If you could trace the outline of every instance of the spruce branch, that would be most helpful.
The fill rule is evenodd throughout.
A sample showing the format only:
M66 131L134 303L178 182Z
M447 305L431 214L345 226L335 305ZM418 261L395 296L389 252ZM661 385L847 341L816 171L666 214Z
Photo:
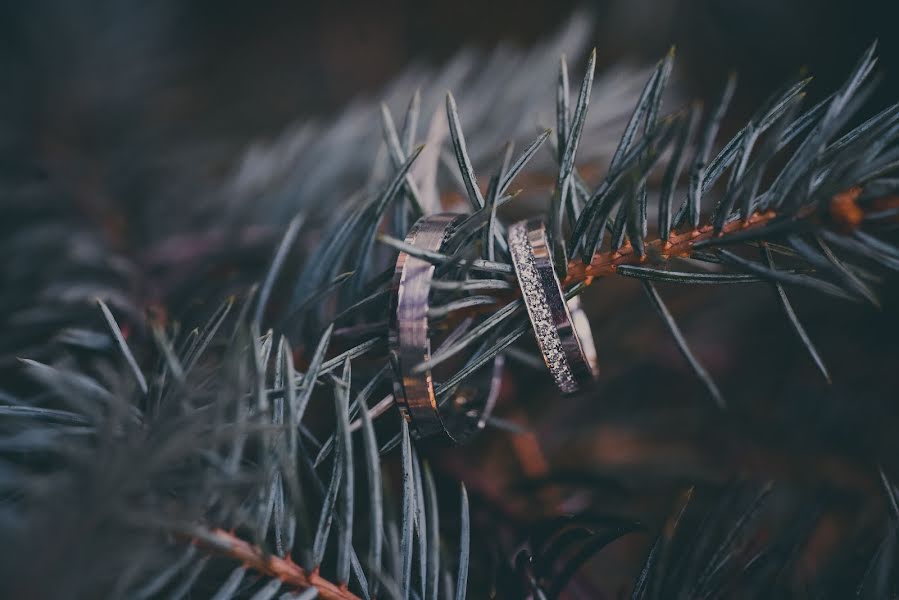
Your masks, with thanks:
M568 276L565 281L566 286L580 281L589 284L596 278L613 275L619 272L619 268L631 265L660 264L673 259L685 259L703 256L702 250L724 246L776 239L787 231L819 231L830 239L846 238L848 242L873 210L871 206L876 206L878 212L899 209L899 197L882 197L879 202L863 207L856 202L864 189L860 187L854 187L834 196L828 206L828 212L824 217L814 209L809 208L790 218L780 218L777 212L773 210L752 213L746 220L733 220L723 224L720 231L715 231L714 225L709 224L681 233L671 233L665 242L661 238L647 242L642 255L627 243L615 251L597 252L588 264L575 259L568 263ZM636 271L624 270L630 274Z
M631 265L639 265L653 260L664 261L673 258L690 258L694 251L702 248L702 242L715 239L716 234L712 225L706 225L681 234L675 233L670 234L668 240L657 239L647 243L644 255L639 254L630 244L626 244L614 251L596 253L588 264L575 259L568 264L568 278L564 281L566 285L577 282L583 282L589 285L595 278L616 274L618 266ZM723 234L739 231L754 231L759 232L776 218L777 214L771 211L764 213L757 213L751 216L747 223L733 221L725 226Z
M436 265L429 322L437 344L429 359L411 369L436 371L436 400L443 409L463 383L502 354L533 367L542 361L514 345L531 331L506 249L504 216L521 195L508 190L530 174L540 181L537 153L546 145L557 162L545 197L551 240L568 299L599 279L616 275L640 279L652 304L711 397L723 408L723 396L655 287L655 283L768 285L809 355L829 381L829 372L786 294L790 286L879 307L879 271L899 271L899 251L883 232L899 220L899 184L889 177L899 165L899 104L851 127L871 90L873 45L841 88L811 109L802 107L808 79L789 83L728 140L719 140L728 106L738 89L731 77L704 123L698 103L663 115L666 86L675 64L672 51L651 69L595 188L591 147L590 107L604 91L590 54L576 101L571 103L566 60L561 61L555 92L557 132L542 130L515 159L511 141L491 169L475 147L502 147L502 140L466 138L463 125L481 122L460 97L445 96L446 144L435 126L424 146L418 144L422 94L412 94L400 129L385 103L380 115L384 153L364 188L349 198L331 191L340 204L332 211L297 211L273 251L260 285L237 278L244 300L238 312L230 290L194 330L160 316L145 320L137 306L103 285L83 285L72 294L97 295L106 333L69 333L81 352L76 360L16 363L43 393L2 402L0 415L30 435L2 434L3 479L15 501L2 507L40 533L23 536L37 547L47 537L20 497L47 511L87 512L99 539L70 536L105 560L104 550L136 535L153 560L128 559L128 569L107 569L124 574L113 587L138 597L190 594L204 576L215 582L216 600L252 593L271 598L282 587L325 598L466 598L470 568L491 569L473 538L492 536L494 524L474 519L483 499L459 484L458 525L440 501L444 464L411 438L407 421L394 417L385 313L396 252L406 252ZM658 534L633 588L633 598L727 596L738 582L753 591L782 589L781 575L808 542L817 518L800 504L787 528L767 505L796 506L768 482L722 491L689 488L658 527L631 519L571 515L537 527L516 561L499 559L501 573L511 563L520 590L537 598L560 596L589 560L625 535ZM441 252L424 252L403 241L411 221L433 208L441 148L446 150L470 213L448 237ZM895 527L892 523L860 584L882 591L895 553ZM525 428L493 414L488 403L478 424L508 429L519 439ZM213 572L214 556L240 563L227 573ZM694 512L699 495L716 508L700 520ZM888 503L895 510L895 486L880 468ZM41 326L55 323L45 309L30 316ZM149 539L161 530L178 532L176 541ZM204 270L222 266L204 248ZM698 261L714 267L714 272L686 270ZM550 484L564 479L564 474L541 473ZM394 471L402 476L396 487L387 480ZM263 576L247 587L247 572Z
M316 589L320 597L327 600L361 600L361 598L348 590L345 585L338 586L321 577L317 569L308 572L288 558L283 558L269 554L261 548L253 545L224 530L203 528L198 526L192 526L183 533L189 536L193 544L205 551L219 554L240 562L246 568L251 569L260 574L279 580L282 584L299 590Z

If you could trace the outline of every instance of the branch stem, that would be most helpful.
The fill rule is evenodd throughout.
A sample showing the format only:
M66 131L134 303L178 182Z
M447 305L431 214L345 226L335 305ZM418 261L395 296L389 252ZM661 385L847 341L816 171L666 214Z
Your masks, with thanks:
M307 572L288 557L284 558L272 555L226 531L219 529L207 529L200 527L192 527L190 533L193 543L202 549L228 557L241 562L246 567L269 577L281 579L285 585L295 587L301 590L316 588L321 599L328 600L362 600L350 591L344 586L339 586L321 577L316 569L311 572Z
M589 285L593 278L615 274L618 266L642 264L652 257L658 257L663 260L671 258L687 258L692 254L694 245L699 242L713 238L716 234L712 225L708 224L680 234L672 232L667 243L657 239L646 243L645 255L638 255L630 243L626 242L616 251L596 252L589 265L577 260L570 261L568 265L568 275L563 285L567 286L579 282L584 282ZM747 222L733 221L725 224L720 235L724 235L738 231L763 227L774 219L777 215L773 210L751 215Z

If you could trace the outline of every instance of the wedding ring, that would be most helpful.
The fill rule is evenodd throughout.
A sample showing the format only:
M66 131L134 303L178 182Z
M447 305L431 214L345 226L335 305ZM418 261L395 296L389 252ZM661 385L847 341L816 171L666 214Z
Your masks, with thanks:
M416 367L430 360L431 354L428 314L431 285L435 270L434 264L401 251L396 262L393 282L394 290L391 301L389 342L394 370L394 399L415 437L421 439L440 433L457 443L462 441L483 426L483 422L496 400L500 379L498 374L502 367L502 359L498 356L491 369L486 366L475 373L473 379L459 385L453 394L438 404L431 369L416 373ZM439 252L452 230L466 215L442 213L421 217L409 231L404 242L425 251ZM483 404L483 410L472 409L479 404Z
M541 353L556 383L564 394L574 393L587 386L598 376L597 356L590 326L577 297L566 303L560 283L555 271L543 221L539 219L520 221L508 229L508 244L516 274Z

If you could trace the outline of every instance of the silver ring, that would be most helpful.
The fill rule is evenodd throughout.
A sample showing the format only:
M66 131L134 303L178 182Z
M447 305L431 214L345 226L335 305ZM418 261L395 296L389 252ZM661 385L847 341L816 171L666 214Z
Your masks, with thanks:
M524 301L543 357L556 383L563 393L574 393L588 385L598 374L597 356L590 326L577 297L566 303L560 283L555 271L543 221L538 218L519 222L510 227L508 233L508 245Z
M415 437L421 439L441 432L455 442L461 442L483 426L483 422L496 400L503 360L498 356L490 370L486 366L475 374L475 381L460 385L452 396L438 404L431 369L418 374L414 370L417 365L430 360L431 352L428 317L429 299L435 265L425 260L401 251L396 261L393 283L394 289L391 302L389 342L395 374L394 383L394 399ZM466 215L442 213L422 217L412 226L404 242L426 251L439 252L452 230ZM489 391L486 395L482 411L472 410L476 397L483 395L482 377L489 378Z

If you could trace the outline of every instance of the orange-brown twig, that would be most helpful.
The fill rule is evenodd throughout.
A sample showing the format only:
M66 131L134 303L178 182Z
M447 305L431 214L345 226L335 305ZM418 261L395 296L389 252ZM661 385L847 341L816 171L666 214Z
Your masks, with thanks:
M693 245L699 241L711 239L715 234L711 224L680 234L672 232L667 242L657 239L647 243L644 255L640 257L630 244L626 243L616 251L597 253L588 265L578 260L570 260L568 267L568 275L564 285L582 281L589 284L593 278L614 274L617 267L623 265L638 264L645 261L648 256L658 256L662 259L689 257L693 250ZM762 227L776 217L774 210L761 213L753 213L747 222L735 221L725 224L722 230L722 235L739 230Z
M716 235L711 223L683 233L672 231L667 242L657 239L646 242L644 254L640 257L629 242L625 242L616 252L597 252L588 265L576 258L568 262L568 273L562 287L582 282L589 285L594 278L613 275L619 266L640 264L652 259L664 261L671 258L688 258L693 253L695 244L701 241L710 239ZM857 227L861 220L854 217L855 209L861 210L856 203L862 189L856 187L835 196L833 202L837 207L830 210L831 225L838 229L844 230L848 227ZM723 236L737 231L760 228L770 223L778 214L774 211L752 213L747 221L733 221L725 224L718 235ZM457 318L491 311L493 306L479 306L457 311ZM510 292L496 292L496 297L508 300L518 296L518 290ZM800 219L813 215L809 209L799 215Z
M192 526L189 534L194 544L203 549L239 561L247 568L268 576L279 579L287 585L300 589L317 588L320 598L327 600L361 600L358 596L349 591L345 584L337 585L321 577L317 570L308 572L288 558L282 558L265 553L262 549L239 538L233 534L220 529L207 529Z
M694 245L699 242L710 239L716 235L712 225L708 224L694 230L681 233L672 232L667 243L659 239L646 243L645 254L641 257L630 244L626 243L615 252L602 252L595 255L588 265L576 259L568 263L568 274L565 285L583 281L588 284L595 278L614 274L617 268L622 265L640 264L650 257L656 257L662 260L670 258L687 258L692 254ZM857 201L862 191L862 187L853 187L833 197L827 215L829 227L845 232L853 231L860 226L865 215L864 209L858 205ZM777 215L776 211L769 211L751 214L747 222L735 221L725 224L719 235L726 235L740 230L760 228L771 222ZM799 218L815 217L813 211L809 209L800 214Z

